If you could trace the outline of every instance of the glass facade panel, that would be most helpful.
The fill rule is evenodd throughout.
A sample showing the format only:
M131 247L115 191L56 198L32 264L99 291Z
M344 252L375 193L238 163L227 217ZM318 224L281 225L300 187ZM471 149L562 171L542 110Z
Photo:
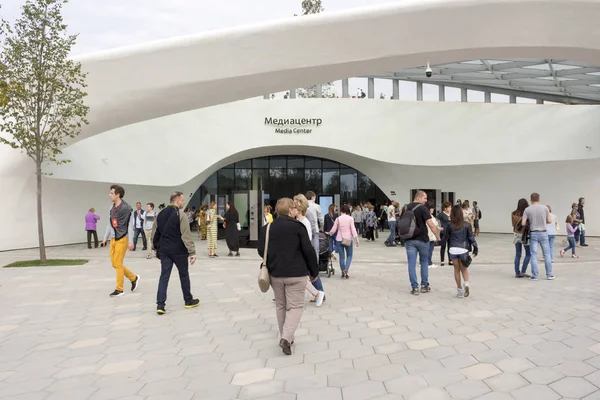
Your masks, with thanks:
M285 168L287 167L286 162L286 157L270 157L270 168Z
M327 160L323 160L323 168L340 168L340 164L336 162Z
M264 157L262 158L258 158L252 159L252 167L255 168L269 168L269 161L268 157Z
M340 191L341 199L342 203L348 203L352 204L356 203L358 190L357 181L358 174L356 170L350 169L341 169L340 172Z
M289 195L289 198L301 193L306 193L303 190L305 185L304 180L304 168L289 168L287 172L287 180L286 184Z
M306 169L305 172L306 191L312 191L317 194L322 193L322 172L323 172L321 168L317 169Z
M287 167L290 168L303 168L305 167L304 162L304 157L300 156L289 156L287 160Z
M237 168L235 170L235 184L234 186L235 190L250 190L252 187L252 169L248 168L243 169Z
M323 169L323 194L330 195L339 194L340 190L340 180L339 169Z
M247 160L240 161L235 163L235 168L252 168L252 160L249 159Z
M322 168L322 159L307 157L306 156L305 163L305 167L308 168L318 168L318 169Z
M216 194L222 195L226 195L231 192L234 188L234 169L222 169L218 171L218 193Z

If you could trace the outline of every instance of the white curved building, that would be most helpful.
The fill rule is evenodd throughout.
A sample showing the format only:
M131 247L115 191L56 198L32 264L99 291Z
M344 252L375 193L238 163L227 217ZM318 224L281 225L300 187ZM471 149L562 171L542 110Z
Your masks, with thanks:
M536 190L562 220L578 197L588 198L586 210L588 235L600 235L600 193L595 172L599 166L600 128L600 0L562 0L422 1L303 17L104 52L79 58L89 75L90 126L63 151L71 164L46 168L53 176L44 180L44 213L47 244L52 245L83 242L83 215L92 206L101 212L108 207L108 186L114 182L125 185L127 202L165 202L174 188L192 196L192 202L201 202L206 196L256 188L255 168L276 174L285 169L281 182L298 180L296 173L309 175L309 159L321 158L337 164L338 182L329 189L324 182L317 190L326 195L340 194L348 201L380 199L383 194L402 203L409 202L410 190L421 188L455 193L456 198L477 200L483 211L482 232L509 232L508 215L518 200ZM0 250L37 246L34 163L17 151L4 146L0 148L0 184L5 220L0 231ZM269 93L300 87L342 79L342 99L249 99ZM416 101L374 100L376 80L384 79L396 99L400 96L400 81L415 81ZM234 185L220 188L202 184L226 167L230 167ZM369 99L350 99L348 78L360 76ZM380 189L373 198L359 198L361 176L368 176ZM424 83L439 85L439 101L422 101ZM321 120L301 127L307 132L293 133L294 126L277 126L277 121ZM294 164L275 165L282 155L312 157ZM462 102L443 101L448 87L458 89ZM354 174L355 190L345 188L343 173ZM509 96L509 104L492 103L495 93ZM533 98L538 104L517 104L517 97ZM427 79L424 74L426 61L430 62L434 75ZM474 92L482 94L483 103L468 102ZM308 185L300 177L301 186L289 186L303 191ZM292 134L278 132L277 128L292 129ZM319 160L322 175L328 167ZM253 165L248 159L262 159Z

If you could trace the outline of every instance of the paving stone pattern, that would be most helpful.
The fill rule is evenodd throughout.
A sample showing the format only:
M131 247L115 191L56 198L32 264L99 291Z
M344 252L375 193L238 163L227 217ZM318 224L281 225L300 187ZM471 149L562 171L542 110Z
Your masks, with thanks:
M356 250L349 280L341 280L339 274L323 280L328 297L321 309L308 302L290 357L280 352L272 293L261 294L256 283L259 261L255 250L243 249L241 258L225 258L225 243L219 243L221 258L200 257L191 274L193 293L202 301L199 309L184 309L176 271L172 275L166 316L155 314L155 297L160 267L157 259L145 260L145 252L129 252L125 263L141 277L139 290L119 298L107 296L114 288L114 274L105 249L88 250L84 245L49 248L49 257L91 258L84 267L0 269L0 398L4 400L111 400L192 400L260 399L283 400L410 400L467 399L504 400L600 399L600 318L598 314L600 277L600 241L591 239L578 260L556 257L554 281L547 281L542 270L539 282L514 278L512 237L503 235L485 235L479 238L481 253L471 266L471 298L457 300L451 267L430 269L432 293L410 296L405 251L401 248L385 248L381 242L364 243ZM36 257L36 250L0 253L0 264ZM204 252L204 242L197 245Z

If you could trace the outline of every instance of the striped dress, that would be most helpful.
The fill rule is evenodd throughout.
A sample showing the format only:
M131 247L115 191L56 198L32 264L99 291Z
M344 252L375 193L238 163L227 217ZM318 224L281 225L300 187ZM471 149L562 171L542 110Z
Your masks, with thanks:
M218 220L216 214L216 210L210 208L207 212L211 221L209 226L207 226L207 245L208 249L217 249L217 242Z

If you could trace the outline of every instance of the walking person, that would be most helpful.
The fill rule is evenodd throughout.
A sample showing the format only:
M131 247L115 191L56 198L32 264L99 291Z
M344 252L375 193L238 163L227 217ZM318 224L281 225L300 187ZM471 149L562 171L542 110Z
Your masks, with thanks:
M335 212L337 207L333 204L330 204L328 208L328 213L324 217L324 221L323 232L329 232L332 228L334 224L336 219L338 218L338 214ZM337 260L336 254L337 252L336 244L334 238L329 236L329 244L331 251L331 255L334 260Z
M123 199L125 192L124 188L119 185L112 185L110 188L109 197L113 204L109 212L109 223L101 246L104 247L111 234L115 236L110 241L110 254L111 262L116 274L116 289L109 295L112 297L119 297L124 294L123 290L124 280L125 276L131 283L131 292L135 291L139 286L140 277L132 272L123 264L125 255L127 250L134 250L134 245L132 240L133 234L133 211L130 205L126 203Z
M347 205L343 205L341 208L341 215L336 220L331 230L327 233L330 237L335 238L336 244L339 251L339 260L342 278L349 279L349 275L348 272L352 261L353 253L353 242L355 242L357 247L359 247L358 235L355 227L353 218L350 215L349 209Z
M367 205L368 211L366 218L367 236L367 241L375 241L375 233L377 221L377 218L374 210L374 206L370 204Z
M312 191L308 191L305 197L308 202L308 208L306 214L306 218L310 224L311 228L311 233L310 237L311 243L315 252L317 263L318 264L320 249L319 237L320 227L322 227L324 223L324 219L319 205L315 203L316 194ZM311 283L316 290L325 293L322 281L319 275L317 273L317 279L311 282ZM311 291L311 295L315 296L314 292ZM313 297L314 302L316 302L317 298ZM323 301L327 298L323 295Z
M306 216L309 208L309 204L307 199L303 194L299 194L294 197L294 211L293 213L294 217L304 225L307 231L310 240L312 245L313 229L312 224ZM317 307L320 307L325 299L325 292L316 288L309 277L307 282L306 289L312 297L311 302L315 302ZM318 280L320 281L320 276ZM317 236L318 232L316 232Z
M384 244L389 247L396 247L395 241L396 233L396 220L398 203L392 201L387 210L387 221L390 231L389 235Z
M513 229L513 242L515 246L515 255L514 262L515 278L528 278L531 276L526 273L530 261L531 255L529 242L523 242L523 236L526 226L522 222L523 215L525 210L529 205L528 201L522 197L518 202L517 209L512 212L511 217L511 221ZM525 256L521 267L521 259L523 248L525 249Z
M97 232L97 221L100 220L100 216L96 215L94 208L90 208L88 212L85 216L85 220L86 224L85 229L87 232L87 243L88 249L91 249L91 243L92 235L94 238L94 247L97 248L99 247L99 242Z
M143 251L147 250L147 244L146 237L144 233L143 225L144 221L144 216L145 212L140 208L142 207L141 202L136 202L136 209L133 213L134 223L134 235L133 242L134 246L132 251L136 251L137 243L139 235L142 237L143 247Z
M400 235L406 240L405 245L408 263L408 270L412 295L419 295L419 285L416 272L417 255L419 256L421 268L421 293L427 293L431 291L430 284L428 280L429 260L429 239L427 226L430 228L438 241L440 241L439 232L432 220L431 215L426 206L427 200L427 194L423 191L418 191L415 196L414 201L406 206L406 209L399 222L397 228Z
M442 211L438 213L437 217L438 219L441 233L441 237L440 256L441 261L440 265L443 266L445 265L445 257L447 253L450 266L452 263L450 259L449 247L447 247L447 241L444 240L448 227L451 222L450 217L452 206L450 202L447 201L442 204Z
M473 203L473 210L472 210L474 217L473 225L474 229L474 234L475 236L479 236L480 231L480 227L481 211L476 200Z
M284 354L291 356L295 333L302 318L307 275L314 281L318 276L318 263L307 232L303 224L294 218L294 203L292 199L284 198L278 200L276 207L278 218L271 224L267 225L261 229L258 246L258 253L261 257L266 258L266 266L270 275L271 286L275 295L276 313L281 340L279 344ZM266 243L267 234L270 242ZM268 246L267 255L264 249Z
M547 205L548 210L549 210L552 221L551 223L547 224L548 242L549 240L550 253L552 256L551 262L554 262L554 245L557 234L559 229L556 215L552 213L552 209L550 205ZM544 258L541 258L540 261L544 261Z
M560 255L562 258L568 250L572 250L572 258L578 259L580 257L576 255L576 249L575 234L578 227L573 226L573 218L569 215L566 220L566 226L568 245L566 248L560 251Z
M200 240L207 240L207 215L208 205L202 205L200 209L198 217L199 235Z
M239 218L239 214L237 210L229 200L226 204L226 210L224 218L225 229L226 233L226 243L228 247L229 251L228 256L233 256L234 251L236 257L240 257L239 248L239 234L238 225L240 221Z
M351 215L354 221L355 228L360 235L362 235L362 211L360 207L361 206L356 206L353 210Z
M457 298L469 297L470 293L469 278L468 268L470 264L470 258L469 253L473 248L473 256L477 256L478 252L478 247L473 232L471 224L464 219L464 213L462 207L457 205L451 210L451 222L444 236L444 240L449 247L449 258L452 260L454 268L454 275L457 286ZM461 280L461 275L464 283Z
M429 226L427 226L429 242L429 251L428 264L429 268L437 268L437 265L434 264L432 259L435 247L438 240ZM442 232L438 221L435 215L435 209L433 205L429 205L428 207L431 217L431 219L438 230L438 232Z
M578 201L578 212L580 216L580 224L578 232L579 232L579 242L581 247L588 247L588 246L585 241L585 233L586 229L585 222L585 216L584 212L585 198L581 197L580 197Z
M550 252L547 230L547 224L552 222L548 208L544 204L539 204L540 196L537 192L530 195L531 205L524 210L522 225L526 225L529 220L530 227L530 246L532 270L532 275L530 279L535 281L538 280L538 250L541 245L543 254L547 279L551 280L555 279L552 269L552 256Z
M572 203L572 207L570 215L571 216L573 220L572 224L574 228L578 228L575 231L575 241L576 245L579 245L580 241L580 234L581 230L579 229L580 225L582 222L577 203Z
M223 220L223 217L216 213L217 205L215 201L211 201L210 206L207 212L206 220L207 226L207 244L209 256L211 258L219 257L216 253L217 246L218 224L218 219Z
M146 206L146 211L144 215L144 222L143 226L146 239L148 246L148 251L147 258L151 259L153 254L152 237L152 231L154 226L155 218L156 220L156 215L154 211L154 203L148 203Z
M193 265L196 260L196 254L188 217L182 210L185 202L183 192L174 192L170 197L170 204L160 214L156 222L153 234L153 245L161 262L161 271L157 294L157 312L160 316L166 313L165 305L167 298L167 290L174 263L178 269L183 296L186 308L197 307L200 302L192 296L189 272L189 264Z

